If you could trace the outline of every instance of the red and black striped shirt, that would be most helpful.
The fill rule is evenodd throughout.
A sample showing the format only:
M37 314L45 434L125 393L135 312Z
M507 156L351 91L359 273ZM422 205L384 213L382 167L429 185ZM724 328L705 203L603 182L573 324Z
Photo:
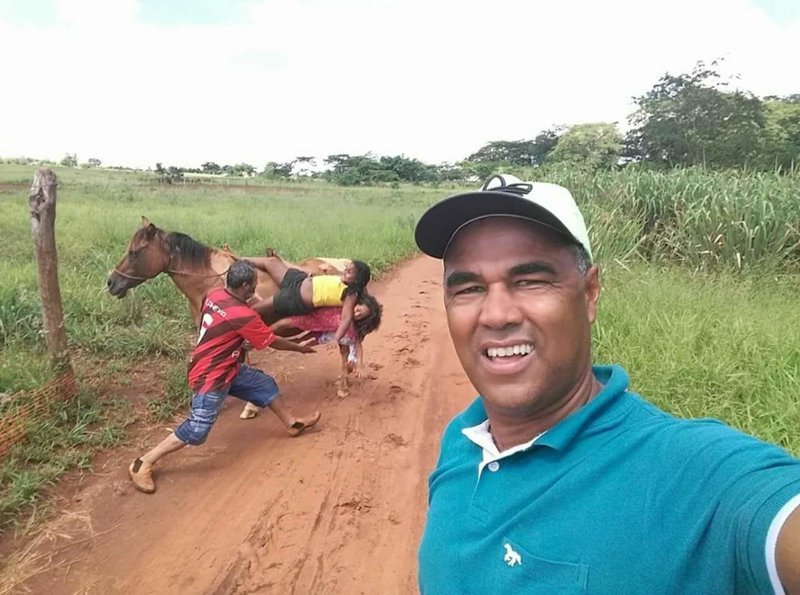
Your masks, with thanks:
M261 349L271 344L275 339L274 333L247 304L222 287L209 292L204 300L199 337L188 369L188 382L193 392L209 392L219 390L231 382L238 372L244 353L241 348L245 339L249 341L255 349Z

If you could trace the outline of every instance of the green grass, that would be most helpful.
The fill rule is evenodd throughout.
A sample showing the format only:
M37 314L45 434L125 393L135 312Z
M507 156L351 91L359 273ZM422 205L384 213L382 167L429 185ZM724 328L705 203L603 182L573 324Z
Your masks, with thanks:
M32 422L29 428L29 441L18 445L0 461L0 533L20 520L24 512L39 518L47 511L47 502L43 499L46 489L51 486L69 469L89 469L92 454L99 450L120 444L124 439L124 427L132 415L129 401L109 395L103 395L84 389L71 402L53 402L44 416Z
M442 192L409 188L390 189L341 188L321 183L287 183L246 189L217 186L168 186L137 183L133 174L115 174L103 182L98 170L87 170L85 179L68 169L59 186L56 231L60 279L67 331L72 345L101 358L136 357L159 354L180 356L186 347L173 338L191 332L192 327L185 302L167 277L160 277L137 288L122 300L113 299L105 290L106 275L123 254L127 242L139 226L143 214L164 230L185 232L204 243L219 246L225 243L241 255L262 255L267 247L277 248L289 260L318 255L357 258L370 262L376 274L414 251L412 232L414 223L426 204L433 202ZM0 187L0 275L8 282L0 288L0 345L5 363L0 366L1 393L28 389L47 380L47 367L9 365L5 353L26 353L37 362L43 349L37 287L27 208L27 189ZM5 166L13 170L4 177L16 179L20 166ZM118 180L116 175L134 180Z
M598 320L594 332L596 362L621 363L629 371L633 389L663 408L681 417L714 417L800 455L800 438L796 430L800 425L800 312L794 305L797 300L797 278L743 277L730 275L690 274L674 267L659 268L638 265L629 270L615 265L605 271Z
M596 258L604 267L604 287L595 335L596 361L622 363L632 376L632 388L678 416L718 418L800 454L798 395L800 390L800 313L795 309L800 253L800 189L796 178L764 174L712 173L696 169L665 173L628 169L618 173L539 168L519 176L562 183L573 191L586 214ZM119 301L105 291L106 274L117 263L143 215L163 229L187 233L205 244L228 245L241 255L258 255L271 246L293 261L312 256L350 257L368 261L377 274L415 251L412 234L415 221L428 204L455 192L456 188L342 188L318 181L277 183L251 179L246 187L219 185L158 185L145 173L56 168L60 180L56 231L60 278L68 337L86 376L111 377L124 386L130 366L157 358L162 367L161 392L142 405L150 420L165 420L186 404L185 361L193 328L185 301L167 277L160 277L139 287ZM52 377L42 342L38 292L26 198L35 168L0 164L0 323L0 394L26 391L43 384ZM89 465L91 451L122 441L122 417L115 395L84 395L73 403L61 405L31 433L33 441L2 462L0 477L0 521L8 525L24 511L38 510L44 489L68 469Z
M751 174L739 171L717 172L696 168L663 172L631 167L618 171L588 171L573 167L551 167L518 172L522 177L559 183L572 190L582 207L601 261L607 261L635 252L650 262L666 261L680 264L695 270L761 270L765 266L775 269L800 265L800 174L788 176L760 172Z
M182 364L175 364L168 369L164 376L163 383L163 393L147 401L147 409L150 417L156 421L166 421L172 418L178 411L186 409L191 395L186 380L186 366Z

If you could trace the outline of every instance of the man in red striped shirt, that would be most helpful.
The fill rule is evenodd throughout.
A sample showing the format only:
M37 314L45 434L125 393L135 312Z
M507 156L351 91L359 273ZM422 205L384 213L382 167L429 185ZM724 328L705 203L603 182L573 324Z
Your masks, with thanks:
M147 453L134 461L129 468L129 474L136 488L144 493L154 493L155 485L152 475L153 465L161 458L186 446L202 444L207 438L226 396L230 394L261 407L268 407L282 420L291 436L298 436L306 429L316 424L320 417L319 411L306 418L295 417L280 398L278 386L273 378L260 370L241 363L248 348L262 349L266 347L308 353L314 350L304 343L297 343L278 337L246 303L255 292L256 278L255 269L247 261L236 261L231 266L226 276L227 287L211 290L204 300L199 338L193 352L188 371L188 381L193 393L190 416L168 437Z

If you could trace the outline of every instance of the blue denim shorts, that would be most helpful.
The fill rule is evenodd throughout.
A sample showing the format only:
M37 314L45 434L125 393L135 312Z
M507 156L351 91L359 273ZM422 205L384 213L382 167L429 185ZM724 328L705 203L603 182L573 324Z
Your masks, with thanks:
M225 397L229 394L263 408L268 406L280 394L277 384L273 378L260 370L243 364L231 384L217 391L193 394L190 414L186 420L181 423L175 431L176 436L182 441L191 445L198 445L205 442L217 418Z

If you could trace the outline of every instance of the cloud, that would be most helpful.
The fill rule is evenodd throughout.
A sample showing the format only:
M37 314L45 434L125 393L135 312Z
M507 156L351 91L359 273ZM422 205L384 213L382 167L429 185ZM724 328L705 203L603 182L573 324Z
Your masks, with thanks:
M207 160L228 163L244 161L260 167L268 160L288 160L300 154L326 155L334 152L404 154L432 162L461 159L489 140L528 138L552 124L623 120L632 110L631 98L648 90L665 71L687 72L698 59L726 58L726 68L741 75L740 86L761 95L800 92L800 72L780 66L800 50L800 23L780 26L746 0L677 0L661 5L657 15L634 0L535 2L531 0L496 0L492 2L405 0L264 0L247 4L240 23L215 26L161 26L139 22L136 1L58 0L59 26L24 30L0 23L0 52L14 57L3 76L18 83L17 91L0 96L3 112L16 115L3 132L2 154L57 157L76 151L81 159L98 156L106 163L195 165Z
M76 26L83 28L113 28L133 24L138 12L138 5L136 0L56 0L56 12L59 20L63 25Z

